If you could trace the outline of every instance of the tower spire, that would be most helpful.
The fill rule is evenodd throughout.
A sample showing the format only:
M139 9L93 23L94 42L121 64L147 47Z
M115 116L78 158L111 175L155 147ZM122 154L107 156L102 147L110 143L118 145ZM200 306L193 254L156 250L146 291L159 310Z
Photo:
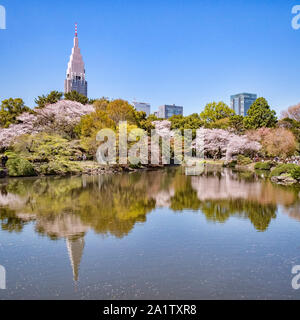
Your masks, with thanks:
M79 25L75 22L75 31L74 44L68 65L66 74L65 87L65 94L72 91L76 91L81 94L87 96L87 82L85 79L85 68L83 59L80 50L79 46L78 31L77 27Z

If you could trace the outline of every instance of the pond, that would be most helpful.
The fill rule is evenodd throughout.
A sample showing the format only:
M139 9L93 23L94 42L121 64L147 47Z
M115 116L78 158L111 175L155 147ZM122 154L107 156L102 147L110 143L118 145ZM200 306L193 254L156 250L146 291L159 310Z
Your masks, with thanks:
M62 178L56 177L0 180L0 264L6 268L6 290L0 290L0 299L300 299L300 290L294 290L291 283L294 276L291 272L293 266L300 265L300 205L299 188L278 186L251 173L240 173L225 169L207 170L202 176L187 176L180 167L154 171L144 171L114 175L87 176Z

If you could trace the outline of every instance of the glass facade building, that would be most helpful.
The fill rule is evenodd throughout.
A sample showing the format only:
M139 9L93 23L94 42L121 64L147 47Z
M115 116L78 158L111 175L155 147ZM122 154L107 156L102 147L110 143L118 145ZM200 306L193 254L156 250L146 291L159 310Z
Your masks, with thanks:
M231 98L231 107L235 112L238 115L246 116L248 111L250 107L255 101L257 99L257 95L256 94L246 93L242 93L240 94L232 95Z
M149 116L151 111L151 107L150 104L141 102L137 102L135 101L132 103L134 107L137 111L141 111L146 113L147 117Z
M65 82L65 93L70 93L68 92L76 91L81 94L87 97L87 93L88 84L86 80L85 66L84 63L79 46L79 43L77 31L77 25L76 23L75 30L74 44L68 65Z
M164 105L159 107L159 111L158 112L159 118L162 118L167 119L175 115L183 115L183 108L182 106L170 105Z

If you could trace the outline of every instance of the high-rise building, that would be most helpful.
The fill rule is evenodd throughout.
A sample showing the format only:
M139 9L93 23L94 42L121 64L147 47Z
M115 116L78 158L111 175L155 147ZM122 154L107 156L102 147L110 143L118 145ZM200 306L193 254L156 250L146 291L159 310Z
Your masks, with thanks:
M242 93L240 94L232 95L231 98L231 107L235 112L237 115L246 116L248 111L250 107L255 101L257 99L257 95L256 94L246 93Z
M146 113L147 117L149 116L151 112L151 108L150 104L141 102L137 102L135 101L134 100L133 105L137 111L142 111Z
M177 106L174 104L172 105L164 105L159 107L158 115L160 119L161 118L167 119L175 115L183 115L183 107L181 106Z
M87 82L85 78L85 68L82 56L80 51L78 39L77 24L75 26L75 31L74 44L68 65L66 76L65 85L65 94L72 91L76 91L81 94L87 97Z

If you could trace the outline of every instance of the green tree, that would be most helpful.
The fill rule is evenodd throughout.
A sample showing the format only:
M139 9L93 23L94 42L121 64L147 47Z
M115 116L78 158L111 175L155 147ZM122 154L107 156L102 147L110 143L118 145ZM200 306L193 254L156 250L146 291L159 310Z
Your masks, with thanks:
M244 125L246 129L256 129L264 127L268 127L271 128L276 126L277 120L276 116L276 112L270 108L266 99L261 97L262 98L259 98L252 104L247 113L247 115L244 119Z
M234 110L233 110L227 106L224 102L220 102L216 103L217 102L213 102L206 105L204 110L200 115L201 119L205 120L206 122L211 123L225 118L229 118L235 114Z
M87 97L81 94L80 94L76 91L71 91L73 92L65 93L65 99L68 100L75 101L80 103L84 105L88 104L89 100Z
M213 129L221 129L225 130L229 128L230 126L230 118L225 118L217 120L215 122L209 123L206 124L205 127Z
M96 110L106 111L107 107L109 103L109 100L105 98L100 98L102 99L98 99L93 102L93 104Z
M244 117L240 115L233 115L235 116L231 116L229 120L229 126L234 129L235 129L236 132L241 133L244 131Z
M106 110L109 117L118 125L119 121L127 121L132 124L136 124L135 113L135 109L126 101L121 99L117 99L110 102L109 103Z
M46 95L38 96L39 97L35 99L35 103L37 104L37 108L39 109L43 108L47 105L56 103L56 102L60 101L63 95L63 93L56 91L51 91L50 94Z
M200 128L205 123L201 119L199 115L200 114L195 113L185 117L181 115L177 115L173 116L168 120L171 121L171 129L182 129L180 130L187 129L193 129L195 130Z
M81 118L80 122L75 129L75 131L79 136L84 137L89 137L93 136L94 133L96 133L102 129L107 128L115 128L115 122L109 118L109 117L106 112L102 111L103 110L96 109L93 113L86 115L82 117Z
M11 99L3 100L1 104L0 115L0 126L6 128L10 125L17 122L17 117L23 113L26 112L32 112L32 111L29 107L25 106L24 102L22 99L18 98L14 99L10 98Z
M100 143L96 139L97 134L101 129L110 128L115 129L116 127L115 122L110 118L106 112L96 108L95 112L89 114L82 117L80 122L75 129L75 133L80 137L82 146L86 149L91 156L95 156L96 151Z
M154 126L152 123L152 121L154 121L149 115L148 119L147 116L145 112L141 111L137 111L135 110L134 112L136 125L140 128L150 133L153 128L154 130Z

